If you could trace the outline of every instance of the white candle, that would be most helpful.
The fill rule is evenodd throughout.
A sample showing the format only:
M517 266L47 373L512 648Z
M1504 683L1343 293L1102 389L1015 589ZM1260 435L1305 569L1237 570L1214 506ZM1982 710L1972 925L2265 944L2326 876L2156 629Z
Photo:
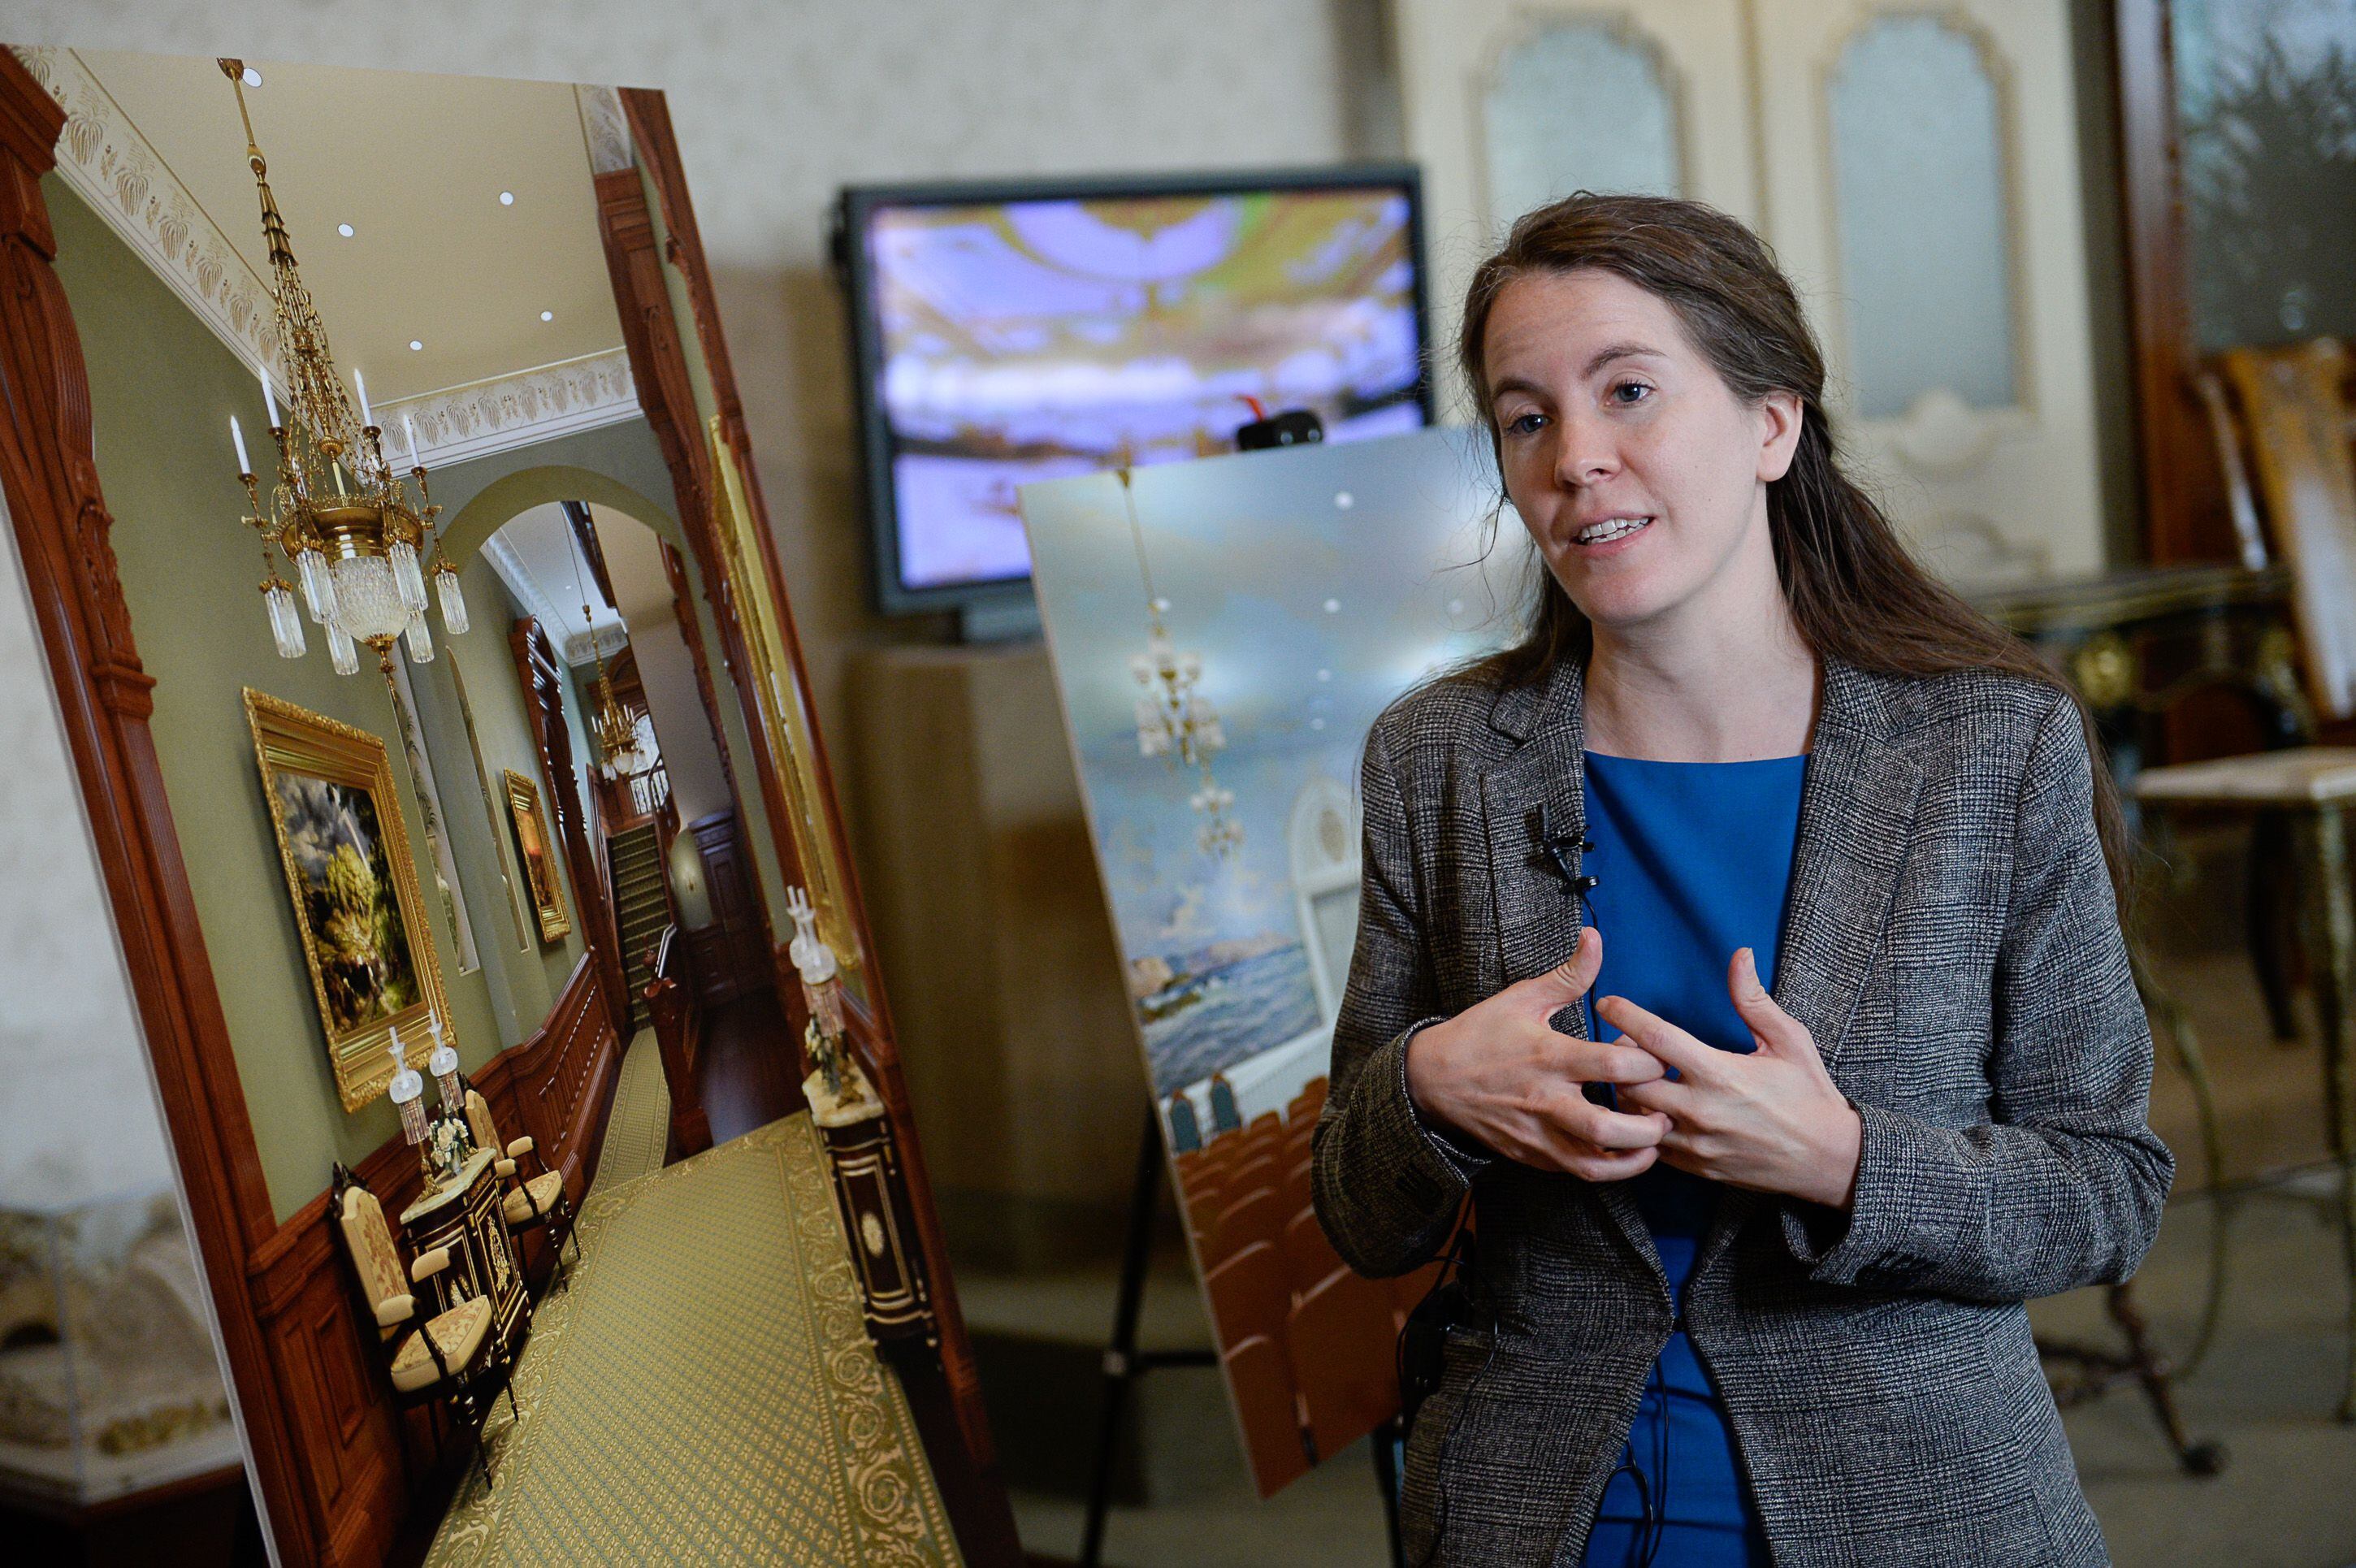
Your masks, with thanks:
M282 424L269 375L266 369L260 370L259 374L271 427L274 429L280 428Z
M249 476L254 472L248 456L240 424L236 416L232 414L230 418L233 442L237 454L241 477Z
M407 442L410 463L412 469L422 467L413 424L410 414L404 411L402 414L402 424Z

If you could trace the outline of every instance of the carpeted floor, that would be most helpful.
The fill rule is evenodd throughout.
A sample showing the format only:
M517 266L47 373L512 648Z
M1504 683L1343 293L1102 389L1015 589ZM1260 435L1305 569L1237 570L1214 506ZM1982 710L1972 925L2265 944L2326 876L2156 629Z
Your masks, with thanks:
M650 1027L637 1031L625 1055L600 1150L591 1197L662 1168L668 1143L670 1100L654 1033Z
M649 1039L631 1052L594 1190L578 1222L583 1250L567 1285L542 1301L516 1374L520 1422L498 1404L491 1424L497 1489L471 1471L426 1558L429 1568L642 1563L950 1564L958 1559L903 1393L865 1336L856 1284L816 1133L804 1115L784 1118L675 1165L621 1179L646 1105L633 1102L631 1069L655 1057Z

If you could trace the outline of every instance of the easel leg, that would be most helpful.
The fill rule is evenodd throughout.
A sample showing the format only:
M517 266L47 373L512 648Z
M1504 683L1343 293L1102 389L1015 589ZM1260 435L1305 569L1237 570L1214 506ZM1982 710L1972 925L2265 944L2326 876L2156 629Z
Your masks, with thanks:
M1155 1107L1149 1101L1141 1141L1111 1337L1104 1355L1098 1442L1078 1561L1079 1568L1098 1568L1108 1509L1114 1453L1121 1413L1137 1370L1137 1331L1149 1265L1161 1165L1161 1131Z

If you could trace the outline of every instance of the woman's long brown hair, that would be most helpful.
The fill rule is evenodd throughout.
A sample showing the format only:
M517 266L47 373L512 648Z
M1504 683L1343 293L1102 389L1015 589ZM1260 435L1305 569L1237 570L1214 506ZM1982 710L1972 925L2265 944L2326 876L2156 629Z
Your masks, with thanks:
M1822 353L1794 291L1765 245L1741 222L1703 204L1656 196L1579 194L1523 216L1500 249L1477 268L1468 291L1457 352L1495 453L1498 433L1486 389L1485 331L1496 298L1516 277L1593 268L1620 275L1666 303L1736 397L1752 405L1774 391L1798 394L1804 410L1802 435L1789 471L1768 485L1768 520L1782 587L1801 636L1816 654L1867 670L1907 676L1994 670L2060 688L2077 705L2093 766L2094 819L2120 910L2128 908L2131 860L2116 789L2091 717L2070 687L2023 641L1971 607L1915 561L1876 501L1844 474L1822 402L1826 376ZM1509 684L1541 682L1565 659L1585 660L1592 645L1591 624L1540 562L1524 639L1487 661L1487 670Z

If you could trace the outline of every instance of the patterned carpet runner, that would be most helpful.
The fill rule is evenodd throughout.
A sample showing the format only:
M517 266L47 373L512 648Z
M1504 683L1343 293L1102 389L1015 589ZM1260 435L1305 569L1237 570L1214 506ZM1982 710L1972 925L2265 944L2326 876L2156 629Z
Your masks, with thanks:
M625 1053L591 1190L592 1197L662 1167L668 1141L670 1099L654 1032L650 1027L639 1030Z
M903 1393L864 1335L858 1292L815 1130L798 1113L674 1165L598 1187L584 1202L578 1228L584 1249L568 1284L541 1302L515 1381L524 1416L511 1422L502 1400L491 1423L497 1490L472 1470L426 1558L429 1568L626 1563L955 1564L956 1548ZM622 1103L600 1160L616 1170Z

